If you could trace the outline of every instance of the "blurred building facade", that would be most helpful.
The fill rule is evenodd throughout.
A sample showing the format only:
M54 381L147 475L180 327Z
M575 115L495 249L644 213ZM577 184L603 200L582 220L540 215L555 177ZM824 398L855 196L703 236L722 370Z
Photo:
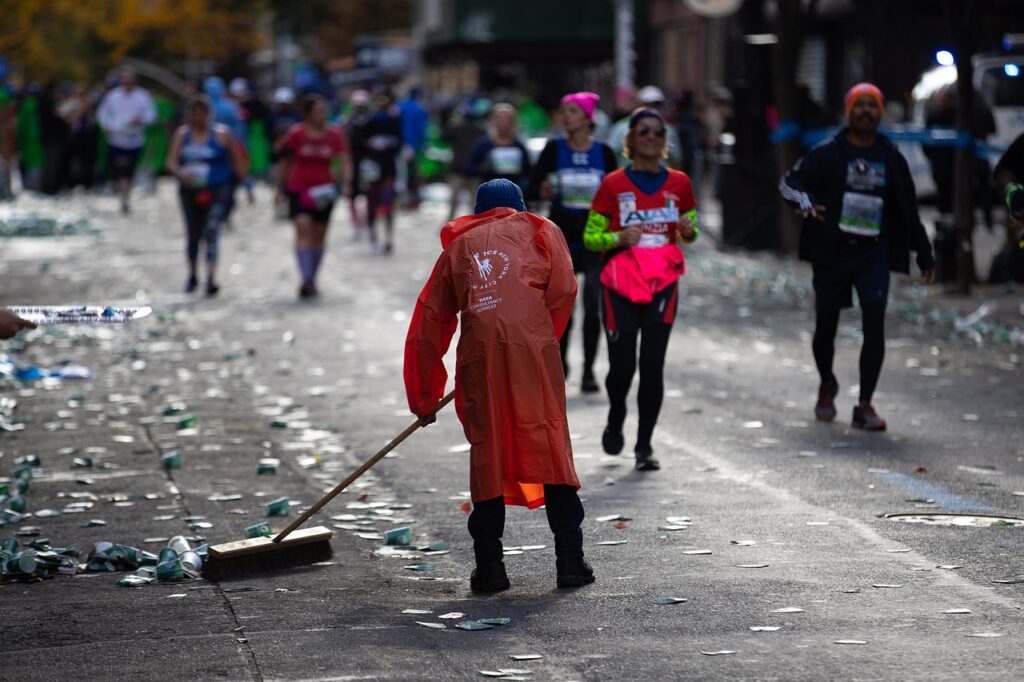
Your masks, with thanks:
M612 57L614 32L612 3L606 0L519 0L501 3L484 0L422 0L417 4L416 29L422 50L422 72L425 89L436 95L454 95L476 91L520 93L549 106L567 92L588 89L610 98L613 85Z

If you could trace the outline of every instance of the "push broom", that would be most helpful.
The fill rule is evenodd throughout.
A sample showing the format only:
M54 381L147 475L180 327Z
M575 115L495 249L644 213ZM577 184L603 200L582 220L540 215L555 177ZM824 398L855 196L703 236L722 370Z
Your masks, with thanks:
M334 531L323 526L297 530L301 525L355 481L424 424L423 419L418 419L367 460L362 465L280 532L271 537L254 538L227 543L210 547L201 571L202 577L214 581L309 564L329 559L334 553L329 541ZM439 403L435 412L441 409L454 398L454 392L450 392Z
M144 318L152 313L152 308L148 306L130 307L121 307L90 305L64 305L60 306L9 306L8 309L19 316L38 325L116 323L130 322Z

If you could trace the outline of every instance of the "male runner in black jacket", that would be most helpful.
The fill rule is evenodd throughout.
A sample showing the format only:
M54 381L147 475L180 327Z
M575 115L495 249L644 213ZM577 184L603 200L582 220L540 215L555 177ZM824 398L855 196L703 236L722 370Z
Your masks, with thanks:
M868 83L859 83L846 94L845 109L849 125L831 139L814 148L793 167L780 182L780 193L804 218L799 251L800 258L812 263L816 305L816 325L812 348L821 380L815 414L818 420L830 422L837 416L834 400L840 386L833 372L834 342L841 308L852 306L852 289L856 287L863 317L863 342L860 358L860 403L853 408L853 427L882 432L887 424L873 409L871 399L879 377L884 356L884 316L887 303L890 271L909 273L910 251L915 251L923 279L930 282L934 268L932 248L917 211L914 185L906 160L889 139L877 133L885 100L878 88Z

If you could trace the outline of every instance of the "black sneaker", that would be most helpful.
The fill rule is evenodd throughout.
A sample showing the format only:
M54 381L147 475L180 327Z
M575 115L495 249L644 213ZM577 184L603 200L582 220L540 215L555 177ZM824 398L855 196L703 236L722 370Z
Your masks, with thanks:
M316 297L316 291L315 287L311 284L303 284L299 290L299 299L308 299Z
M835 419L837 412L834 402L834 398L838 394L839 388L838 380L833 376L830 381L820 383L818 400L814 410L817 421L827 422L831 422Z
M198 279L194 276L190 276L186 282L185 289L184 289L186 293L193 293L196 289L198 285Z
M856 406L853 408L852 421L852 427L868 431L885 431L887 427L886 421L877 415L874 409L870 404L863 406Z
M220 289L220 287L212 280L208 280L206 287L206 294L209 298L217 295Z
M660 470L660 462L653 457L653 450L648 446L641 446L639 445L635 447L635 458L636 456L635 469L638 471L655 471Z
M581 383L581 391L584 393L594 393L599 392L600 388L594 377L593 373L589 371L585 371Z
M503 591L510 588L510 583L503 562L478 565L473 571L470 578L470 586L472 591L480 593L490 593Z
M593 571L590 565L584 559L570 560L556 559L557 579L557 585L559 588L570 587L578 587L593 583L595 579Z
M624 437L621 431L612 431L610 427L606 427L602 435L602 445L605 452L610 455L617 455L621 453L624 447Z

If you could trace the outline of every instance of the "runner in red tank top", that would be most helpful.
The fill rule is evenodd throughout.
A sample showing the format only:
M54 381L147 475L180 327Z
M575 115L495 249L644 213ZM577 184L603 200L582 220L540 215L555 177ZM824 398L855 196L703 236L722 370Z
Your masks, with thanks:
M334 204L339 194L339 186L345 187L351 175L351 166L347 143L341 130L327 125L327 103L320 95L309 95L303 101L304 122L293 125L278 146L285 158L279 166L279 186L284 186L289 205L289 216L293 219L296 230L295 250L302 282L299 292L301 299L318 295L315 279L323 256L327 227ZM335 175L340 171L342 177Z

